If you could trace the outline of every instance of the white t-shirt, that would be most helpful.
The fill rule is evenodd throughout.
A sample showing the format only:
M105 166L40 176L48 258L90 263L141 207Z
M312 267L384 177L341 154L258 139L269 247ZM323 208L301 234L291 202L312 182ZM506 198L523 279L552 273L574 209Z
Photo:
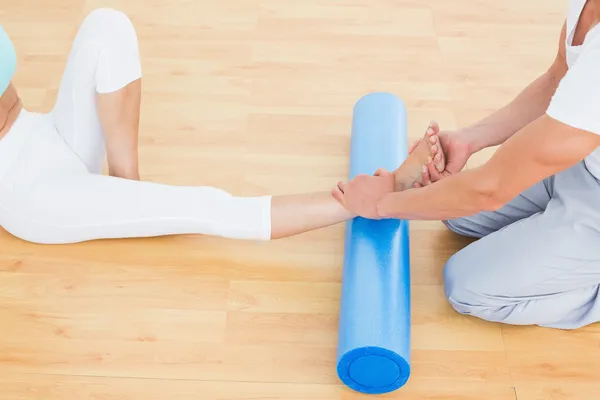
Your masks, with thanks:
M569 68L567 73L560 83L547 110L549 116L570 126L595 133L600 135L600 24L594 26L587 34L582 45L578 46L571 45L578 21L585 5L587 0L570 0L569 5L569 10L566 22L566 51L567 63ZM600 147L585 159L585 163L588 169L596 178L600 179Z

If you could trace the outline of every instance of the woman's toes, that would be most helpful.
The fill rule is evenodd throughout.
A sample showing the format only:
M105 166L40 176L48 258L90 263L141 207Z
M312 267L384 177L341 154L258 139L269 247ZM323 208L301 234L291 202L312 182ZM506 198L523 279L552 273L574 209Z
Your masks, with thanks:
M431 120L433 121L430 121L430 127L435 133L439 133L439 124L435 121Z

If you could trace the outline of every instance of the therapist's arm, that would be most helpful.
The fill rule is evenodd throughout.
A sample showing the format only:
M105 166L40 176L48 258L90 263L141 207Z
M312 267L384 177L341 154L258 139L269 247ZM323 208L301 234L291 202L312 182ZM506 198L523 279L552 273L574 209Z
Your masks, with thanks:
M367 214L369 205L376 213L376 218L394 218L412 220L440 220L456 218L471 215L483 211L491 211L499 209L524 190L545 178L571 167L582 160L600 145L600 135L577 129L555 120L544 114L515 134L500 147L486 164L474 169L464 171L426 187L398 192L386 193L374 200L376 204L368 204L366 197L362 199L355 197L366 196L367 191L352 182L340 185L342 191L334 191L334 195L346 208L350 204L356 205L351 211L359 215Z

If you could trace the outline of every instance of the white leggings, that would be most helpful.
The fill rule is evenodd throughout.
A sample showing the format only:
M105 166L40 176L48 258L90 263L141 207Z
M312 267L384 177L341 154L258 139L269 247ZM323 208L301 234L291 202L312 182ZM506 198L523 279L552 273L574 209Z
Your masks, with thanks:
M96 93L111 93L142 77L136 33L130 21L122 12L106 9L93 11L85 20L76 37L63 78L55 107L50 114L38 114L23 110L12 128L0 141L0 225L10 233L26 241L48 244L64 244L98 239L142 237L182 234L204 234L238 239L269 240L271 231L271 200L270 196L239 198L213 187L183 187L128 180L101 175L106 152L102 131L95 105Z

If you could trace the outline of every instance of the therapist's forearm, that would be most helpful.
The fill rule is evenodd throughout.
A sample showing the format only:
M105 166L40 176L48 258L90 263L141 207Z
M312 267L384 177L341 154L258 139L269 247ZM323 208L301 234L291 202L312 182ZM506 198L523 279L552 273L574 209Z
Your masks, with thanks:
M560 81L567 71L556 65L530 84L511 102L491 115L468 127L462 129L471 145L472 152L476 152L487 147L497 146L503 143L519 130L539 117L546 111Z
M387 194L379 201L377 207L378 213L381 218L393 218L411 220L441 220L450 219L472 215L482 211L493 210L500 207L495 198L495 186L491 184L492 180L482 176L480 169L467 170L439 181L426 187Z

